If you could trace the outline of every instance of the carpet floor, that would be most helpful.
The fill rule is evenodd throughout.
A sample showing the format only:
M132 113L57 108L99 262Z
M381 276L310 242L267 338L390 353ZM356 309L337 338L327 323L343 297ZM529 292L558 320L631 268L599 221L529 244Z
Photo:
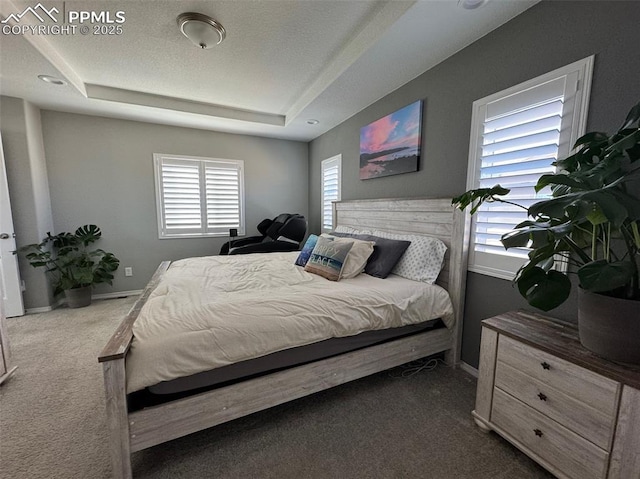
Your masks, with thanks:
M133 454L132 461L134 478L263 478L268 479L381 478L448 478L501 479L551 478L549 474L497 435L483 433L475 426L470 414L474 404L475 379L463 371L440 367L403 378L401 368L375 375L264 411ZM16 374L0 388L0 477L10 479L98 479L111 477L104 406L102 374L96 357L136 298L95 301L90 307L74 310L62 308L51 312L7 319L13 365L19 366Z

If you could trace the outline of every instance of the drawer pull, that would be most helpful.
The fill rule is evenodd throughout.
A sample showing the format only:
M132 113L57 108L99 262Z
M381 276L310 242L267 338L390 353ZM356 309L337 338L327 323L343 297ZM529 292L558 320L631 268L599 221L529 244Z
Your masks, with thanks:
M545 401L547 400L547 396L543 393L541 391L538 395L538 396L541 401Z
M545 361L546 362L542 362L541 365L544 370L548 370L550 369L550 365Z
M539 429L534 429L534 432L537 437L541 437L543 436L543 432Z

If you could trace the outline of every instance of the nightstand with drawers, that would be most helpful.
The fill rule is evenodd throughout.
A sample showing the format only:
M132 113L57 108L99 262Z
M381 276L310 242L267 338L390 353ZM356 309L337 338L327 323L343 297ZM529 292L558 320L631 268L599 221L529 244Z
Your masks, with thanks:
M527 312L510 312L483 321L478 383L474 418L481 429L495 431L558 477L574 479L640 479L640 367L628 367L602 359L580 346L576 326Z

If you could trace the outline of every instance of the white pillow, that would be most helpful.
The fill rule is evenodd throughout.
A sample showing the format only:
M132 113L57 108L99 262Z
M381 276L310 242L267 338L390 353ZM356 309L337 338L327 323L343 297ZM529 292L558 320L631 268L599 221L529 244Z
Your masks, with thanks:
M376 230L371 233L374 235L389 239L411 241L410 245L392 271L392 273L410 280L420 281L432 284L434 284L442 268L447 247L442 241L435 237L419 235L390 233Z
M324 233L320 237L332 238L339 243L352 243L352 247L348 254L340 276L341 279L347 279L355 277L364 271L367 261L373 252L375 242L369 241L364 241L352 238L337 237Z

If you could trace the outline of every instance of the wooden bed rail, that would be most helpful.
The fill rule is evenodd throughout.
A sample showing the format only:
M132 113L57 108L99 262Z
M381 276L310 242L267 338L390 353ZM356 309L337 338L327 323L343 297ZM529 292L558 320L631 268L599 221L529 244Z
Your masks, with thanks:
M132 475L130 456L131 448L130 427L126 393L126 380L125 357L130 347L133 337L133 326L144 304L170 265L171 261L163 261L156 270L143 292L110 339L100 354L98 360L102 364L104 378L107 420L110 438L109 443L110 453L112 460L113 474L115 478L130 479Z
M98 361L101 362L124 358L130 346L133 336L132 329L141 309L169 266L172 261L163 261L157 269L141 295L119 326L99 355Z
M333 387L443 351L451 346L452 332L445 328L439 328L396 340L392 343L384 343L269 374L179 400L160 406L146 408L129 414L129 442L131 451L135 452L210 427Z

